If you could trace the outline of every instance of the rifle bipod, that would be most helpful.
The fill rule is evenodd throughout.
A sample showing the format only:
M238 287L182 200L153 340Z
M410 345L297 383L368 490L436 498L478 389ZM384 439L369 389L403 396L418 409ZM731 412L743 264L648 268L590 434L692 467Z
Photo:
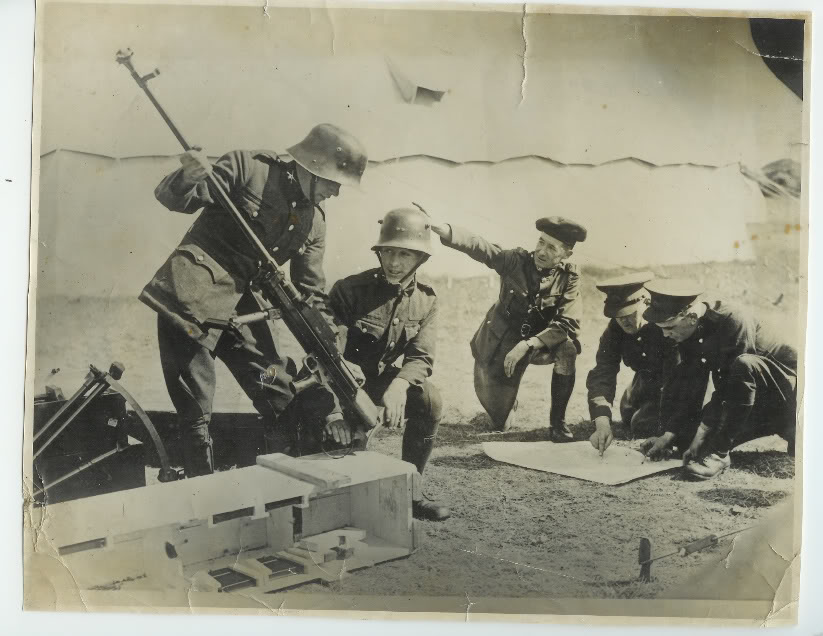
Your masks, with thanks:
M157 481L164 482L178 480L179 474L170 467L165 448L155 428L145 412L131 395L118 382L124 371L124 366L118 362L113 362L107 373L92 365L82 385L49 419L33 438L33 445L37 445L40 440L46 438L33 452L33 462L37 459L72 422L99 396L109 389L121 395L132 408L149 434L156 449L161 466ZM106 459L129 448L127 443L118 443L115 447L85 462L80 466L41 486L33 491L32 496L37 497L57 485L73 477ZM47 438L47 434L56 427Z

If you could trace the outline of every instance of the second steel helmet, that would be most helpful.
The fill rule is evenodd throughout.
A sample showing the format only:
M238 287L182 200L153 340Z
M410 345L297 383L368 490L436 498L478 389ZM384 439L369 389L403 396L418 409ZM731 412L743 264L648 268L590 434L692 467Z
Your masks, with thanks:
M381 226L378 241L371 249L376 250L386 247L414 250L431 256L431 222L429 217L420 210L408 208L401 208L390 211L380 222Z
M314 175L340 184L358 186L367 164L367 153L362 144L354 136L334 125L325 123L315 126L301 142L287 149L288 152L297 163Z

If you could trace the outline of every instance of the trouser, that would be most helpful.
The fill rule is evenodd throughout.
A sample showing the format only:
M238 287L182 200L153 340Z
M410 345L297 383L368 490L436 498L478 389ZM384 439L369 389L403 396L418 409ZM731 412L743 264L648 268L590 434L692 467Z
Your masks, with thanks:
M565 416L565 410L574 382L575 362L578 353L573 341L565 340L550 350L535 352L526 356L516 365L511 377L506 377L504 369L504 360L509 351L499 350L486 364L475 360L474 371L474 387L479 401L490 417L494 428L502 430L516 400L522 378L530 363L542 365L554 364L552 384L556 383L558 375L567 377L560 395L553 389L553 398L557 396L558 405L552 404L557 417L561 419Z
M711 451L724 453L739 445L757 438L776 434L789 441L789 450L793 455L796 429L797 391L797 372L769 358L753 354L743 354L734 360L730 368L729 376L720 399L713 399L703 409L702 422L711 429Z
M420 385L411 385L408 390L405 412L406 423L403 434L401 458L414 465L422 476L433 448L443 409L440 392L432 383L425 381ZM332 442L323 439L322 431L325 425L325 415L331 412L332 402L324 397L327 392L320 386L300 393L281 418L293 431L292 439L298 442L295 451L302 454L320 452ZM375 404L381 404L383 394L399 371L393 368L376 377L367 378L363 388Z
M646 438L656 435L659 422L661 389L660 383L642 373L635 373L634 377L622 396L619 407L623 423L630 428L632 439Z
M279 355L269 326L265 321L244 326L243 330L247 346L239 348L231 334L223 334L213 352L201 345L160 315L158 319L158 337L161 366L169 394L178 416L184 460L184 470L187 476L213 473L212 443L209 431L216 382L215 357L225 364L260 414L264 416L264 426L274 426L277 418L293 398L290 382L296 370L293 361ZM252 294L247 292L238 303L236 311L240 314L258 311L259 307ZM268 373L261 373L261 369L269 369Z

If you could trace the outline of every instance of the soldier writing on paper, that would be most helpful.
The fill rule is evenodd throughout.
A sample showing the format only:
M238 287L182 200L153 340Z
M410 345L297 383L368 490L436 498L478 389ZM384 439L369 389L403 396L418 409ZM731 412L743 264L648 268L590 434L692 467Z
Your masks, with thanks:
M651 294L651 303L643 317L660 326L665 336L676 343L680 362L676 370L678 382L665 389L663 400L676 399L675 388L690 385L685 393L701 405L710 374L715 390L702 412L701 422L682 458L687 474L698 479L712 479L730 467L729 451L747 441L760 437L776 434L787 440L789 453L794 454L797 401L797 353L795 348L745 311L721 301L703 301L698 298L704 291L688 280L658 280L645 285ZM667 426L658 437L646 442L648 454L658 454L671 445L678 432Z

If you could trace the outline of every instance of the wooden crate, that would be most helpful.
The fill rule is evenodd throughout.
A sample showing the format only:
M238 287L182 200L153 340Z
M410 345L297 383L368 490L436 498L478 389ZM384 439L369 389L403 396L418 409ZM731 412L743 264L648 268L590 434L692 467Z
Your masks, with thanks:
M313 581L331 581L363 567L410 555L420 544L411 511L412 492L419 487L417 474L412 464L365 450L336 460L324 455L293 458L278 454L259 456L257 465L216 474L47 506L34 512L33 524L40 525L35 551L60 557L81 589L123 589L160 590L172 588L257 595Z

